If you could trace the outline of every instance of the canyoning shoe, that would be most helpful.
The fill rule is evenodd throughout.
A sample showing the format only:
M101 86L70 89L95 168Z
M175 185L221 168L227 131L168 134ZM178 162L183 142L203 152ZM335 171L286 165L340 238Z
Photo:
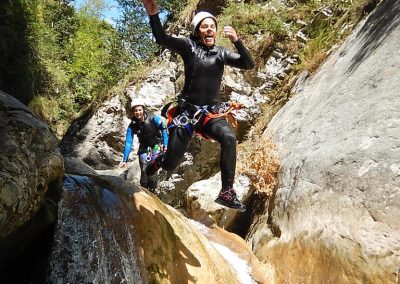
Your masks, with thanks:
M146 175L149 177L150 177L156 174L157 172L161 167L161 165L163 158L164 155L163 154L159 155L159 156L149 163L145 170Z
M237 198L237 195L233 188L229 189L222 189L219 194L215 202L224 206L234 209L238 210L240 212L245 212L246 208L244 204Z

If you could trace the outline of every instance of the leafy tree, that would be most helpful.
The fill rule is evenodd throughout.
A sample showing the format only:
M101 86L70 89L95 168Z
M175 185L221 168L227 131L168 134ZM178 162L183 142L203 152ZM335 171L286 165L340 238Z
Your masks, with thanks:
M35 15L34 10L36 1L29 2L20 0L4 0L0 2L0 89L12 95L24 103L28 103L33 96L35 87L33 83L37 74L37 70L41 69L36 64L35 58L38 56L35 49L35 44L32 39L30 41L31 27L31 23L34 19Z
M151 29L150 29L148 17L145 11L141 0L117 0L122 10L122 17L118 21L117 28L122 37L129 52L138 58L147 59L151 57L159 48L154 42L151 35ZM184 7L188 0L162 0L158 2L161 15L168 21L175 19L178 14Z
M108 89L112 87L123 75L127 66L132 63L132 59L123 47L121 38L115 29L108 23L102 19L102 13L107 6L103 0L87 0L78 12L68 1L52 0L38 1L35 6L35 19L31 21L32 31L29 36L37 55L35 58L40 65L40 78L34 80L41 83L42 88L36 90L36 96L30 105L33 110L52 125L62 135L63 131L69 122L73 119Z
M68 73L69 83L74 92L75 102L81 105L85 104L91 101L102 88L106 87L110 87L119 74L119 67L115 68L109 63L118 58L113 58L113 49L118 48L119 37L111 25L98 18L101 12L102 6L85 6L78 12L79 26L74 36L65 47L67 55L66 69ZM98 5L100 1L96 1Z

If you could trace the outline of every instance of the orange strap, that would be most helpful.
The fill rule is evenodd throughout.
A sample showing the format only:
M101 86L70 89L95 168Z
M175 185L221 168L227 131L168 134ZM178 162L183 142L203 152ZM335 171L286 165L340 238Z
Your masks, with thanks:
M227 116L234 110L236 110L240 109L244 107L244 105L235 101L232 101L230 106L228 110L226 112L222 113L210 113L206 115L210 117L211 118L215 118Z
M226 112L222 113L208 113L207 116L209 118L213 118L226 117L226 118L231 125L232 127L237 128L237 123L236 119L232 113L233 110L237 110L243 108L244 106L244 105L235 101L232 101L230 106L228 110Z

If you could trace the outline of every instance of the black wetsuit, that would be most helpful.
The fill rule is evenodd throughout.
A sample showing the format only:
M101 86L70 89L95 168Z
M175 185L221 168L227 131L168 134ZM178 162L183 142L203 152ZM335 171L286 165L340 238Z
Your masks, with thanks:
M140 181L140 185L153 191L155 190L158 179L157 175L150 176L148 177L145 172L145 169L151 160L155 159L160 154L160 149L161 135L162 137L162 145L168 145L168 136L166 128L162 121L161 117L153 115L152 113L144 112L145 117L144 121L138 121L137 119L133 118L127 129L123 161L127 163L134 141L134 134L137 135L139 142L139 147L138 151L139 163L141 171Z
M180 37L173 37L166 34L161 24L158 14L150 16L150 24L157 43L179 54L183 59L185 70L185 84L180 96L186 102L198 106L213 105L220 101L220 87L225 65L243 69L250 69L254 67L254 63L249 52L239 39L234 44L238 52L236 53L218 46L207 47L188 38ZM221 152L220 163L223 188L232 188L235 174L236 158L236 136L229 124L225 119L212 119L200 130L203 134L217 141L221 144ZM186 131L185 128L171 128L169 138L168 149L161 165L166 170L172 170L178 166L184 154L191 139L191 134Z

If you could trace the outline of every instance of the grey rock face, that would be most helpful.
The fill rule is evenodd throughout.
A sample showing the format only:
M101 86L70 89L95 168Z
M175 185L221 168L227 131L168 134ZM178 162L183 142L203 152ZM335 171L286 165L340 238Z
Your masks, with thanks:
M271 222L279 231L271 241L270 231L265 229L265 224L256 226L249 237L257 254L265 259L283 249L291 249L291 254L285 254L280 261L276 260L277 270L284 274L283 263L293 263L291 268L283 278L300 280L307 276L302 268L301 257L297 263L294 256L313 246L308 261L323 271L329 271L328 263L322 259L321 248L332 255L337 263L331 265L336 269L329 278L322 278L325 282L342 280L346 282L359 281L393 283L400 261L400 69L400 55L398 49L400 38L400 3L396 1L384 1L378 8L329 59L304 87L271 121L265 133L272 133L280 149L281 161L279 180ZM265 231L264 238L260 238L258 232Z
M82 126L79 121L72 125L76 129L69 132L63 140L61 146L61 151L64 156L73 157L80 159L89 165L97 169L105 169L117 165L122 159L122 154L126 129L129 124L129 119L126 117L125 104L117 95L110 100L106 101L88 121Z
M44 196L49 187L49 183L61 178L63 174L63 160L57 148L57 140L46 124L34 116L28 108L14 98L5 93L0 91L0 123L1 127L0 146L0 240L20 226L29 221L32 217L42 205Z
M130 107L127 103L127 99L122 99L120 95L116 95L103 103L101 107L86 121L80 121L75 123L69 132L64 138L61 145L61 150L64 156L74 157L79 159L96 169L103 170L116 167L122 158L125 141L126 130L130 122L130 114L126 114ZM166 67L161 67L152 71L147 80L140 85L136 85L132 86L127 89L127 96L131 98L141 98L149 109L161 109L163 99L174 91L173 84L170 79L174 65ZM133 149L129 157L134 161L136 151ZM134 139L135 149L137 149L137 138Z

